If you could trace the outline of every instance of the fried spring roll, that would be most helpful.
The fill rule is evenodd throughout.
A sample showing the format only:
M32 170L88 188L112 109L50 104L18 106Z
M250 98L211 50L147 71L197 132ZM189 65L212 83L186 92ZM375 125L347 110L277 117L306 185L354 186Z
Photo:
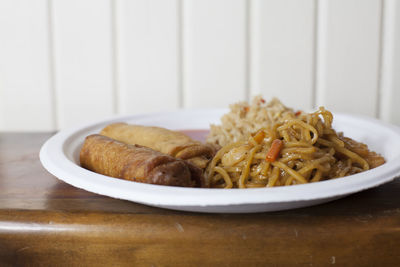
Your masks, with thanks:
M158 127L131 125L124 123L116 123L106 126L99 134L130 144L136 144L145 146L177 158L183 159L204 170L209 160L215 155L215 150L211 145L203 144L200 142L194 140L182 133Z
M120 142L104 136L95 134L87 137L80 152L80 162L82 167L95 172L109 176L138 182L163 185L191 187L205 185L201 179L198 172L192 171L186 162L161 153L153 150L149 148L137 145L131 145Z

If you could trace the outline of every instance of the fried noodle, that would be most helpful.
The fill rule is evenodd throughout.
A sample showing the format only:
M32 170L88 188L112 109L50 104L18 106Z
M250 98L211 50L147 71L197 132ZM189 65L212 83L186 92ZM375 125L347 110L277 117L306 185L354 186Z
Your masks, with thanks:
M281 186L301 184L342 177L361 172L380 165L384 163L384 159L374 152L368 150L368 147L349 138L343 137L343 133L338 133L332 128L333 114L323 107L312 113L296 112L283 106L280 102L274 99L273 110L279 110L279 114L268 113L268 121L262 122L263 127L247 127L250 131L246 134L242 129L236 130L239 134L227 138L227 131L220 126L215 126L208 141L222 147L211 161L206 170L206 176L211 187L218 188L245 188ZM279 151L272 147L274 140L281 140L282 146ZM275 155L271 161L267 156L272 151ZM231 132L235 130L232 123L229 127ZM245 113L251 111L251 107L244 110Z

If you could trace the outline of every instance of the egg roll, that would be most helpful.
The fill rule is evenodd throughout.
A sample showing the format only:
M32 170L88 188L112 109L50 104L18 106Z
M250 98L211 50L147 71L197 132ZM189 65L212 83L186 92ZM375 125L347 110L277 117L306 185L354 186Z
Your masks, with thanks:
M204 170L209 161L215 154L215 150L212 145L204 144L198 141L192 139L188 136L182 133L158 127L131 125L124 123L116 123L106 126L99 134L130 144L136 144L145 146L177 158L183 159Z
M105 136L95 134L86 137L80 152L80 160L81 166L94 172L113 177L139 182L152 184L187 187L200 186L204 186L204 182L198 172L192 170L188 163L184 161L143 146L137 145L132 145L117 141Z

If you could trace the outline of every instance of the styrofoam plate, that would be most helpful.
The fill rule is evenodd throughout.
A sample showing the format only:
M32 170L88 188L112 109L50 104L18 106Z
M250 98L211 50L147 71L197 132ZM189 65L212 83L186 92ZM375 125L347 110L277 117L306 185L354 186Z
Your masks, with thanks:
M118 117L61 131L49 139L42 147L40 153L40 159L45 169L58 178L71 185L92 192L111 197L169 209L202 212L243 213L281 210L309 206L325 202L386 183L393 180L400 172L400 129L372 118L345 114L334 114L334 128L339 131L343 131L345 135L354 139L368 144L369 148L383 155L387 162L383 165L371 170L347 177L309 184L270 188L234 189L217 189L187 188L145 184L113 178L92 172L79 166L79 152L84 139L88 135L99 132L105 125L115 122L125 122L134 124L158 126L176 130L199 129L208 129L210 123L218 123L220 118L228 110L188 110L131 116Z

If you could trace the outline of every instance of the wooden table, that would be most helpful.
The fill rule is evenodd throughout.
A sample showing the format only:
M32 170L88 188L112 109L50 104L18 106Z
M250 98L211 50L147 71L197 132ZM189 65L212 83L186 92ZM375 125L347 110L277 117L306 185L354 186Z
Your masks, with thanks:
M255 214L205 214L173 211L155 208L94 194L73 187L60 181L43 169L38 158L39 147L52 135L48 133L25 134L19 133L2 133L0 137L0 266L161 266L267 266L286 266L295 264L309 266L333 265L346 266L400 266L400 179L384 185L332 202L312 207L287 211Z

